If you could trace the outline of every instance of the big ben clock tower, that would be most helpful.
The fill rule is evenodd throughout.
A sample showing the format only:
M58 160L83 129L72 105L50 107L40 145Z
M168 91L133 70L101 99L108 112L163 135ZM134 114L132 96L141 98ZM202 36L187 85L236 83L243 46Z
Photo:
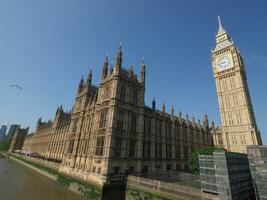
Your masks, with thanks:
M234 44L232 40L221 24L220 17L218 17L219 23L219 28L216 37L216 45L212 52L211 61L212 63L218 98L221 121L221 138L224 148L230 151L237 152L246 153L246 145L261 145L262 143L260 133L257 128L255 117L248 88L245 68L242 56L238 49Z

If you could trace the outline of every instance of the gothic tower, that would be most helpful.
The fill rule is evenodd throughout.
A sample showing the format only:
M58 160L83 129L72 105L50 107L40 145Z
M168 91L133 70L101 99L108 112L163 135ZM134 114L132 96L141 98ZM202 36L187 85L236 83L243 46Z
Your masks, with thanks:
M226 150L246 153L246 145L258 145L262 144L260 134L257 128L255 117L249 92L244 62L241 54L237 47L234 44L228 33L223 28L219 17L218 16L219 24L219 28L216 37L216 45L212 52L211 61L212 63L218 98L220 113L223 145Z

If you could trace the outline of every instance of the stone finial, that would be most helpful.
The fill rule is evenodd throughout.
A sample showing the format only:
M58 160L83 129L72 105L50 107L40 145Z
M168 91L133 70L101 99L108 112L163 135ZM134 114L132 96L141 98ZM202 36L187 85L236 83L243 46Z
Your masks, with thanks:
M152 101L152 109L155 110L156 108L156 103L155 96Z
M79 83L78 89L78 93L80 93L82 91L84 83L84 79L83 76L82 76Z
M129 77L132 78L134 73L133 70L133 65L131 64L129 68Z
M171 114L174 115L174 106L172 104L171 109Z
M87 85L90 86L92 81L92 66L88 74L87 81Z
M118 50L117 57L116 69L118 69L118 71L121 67L122 63L122 45L121 42Z
M143 57L141 65L140 80L143 85L145 85L145 81L146 71L146 67L144 62L144 58Z
M106 55L103 66L102 71L102 80L103 80L107 77L108 73L108 63L109 65L108 59L108 55Z
M110 67L109 71L110 69L110 73L111 75L114 71L114 69L113 60L111 60L110 62L110 66L109 69Z
M38 124L41 123L42 119L41 117L40 117L37 122Z
M162 107L162 112L165 113L166 111L166 107L164 101Z
M179 118L182 118L182 113L180 109L179 114Z

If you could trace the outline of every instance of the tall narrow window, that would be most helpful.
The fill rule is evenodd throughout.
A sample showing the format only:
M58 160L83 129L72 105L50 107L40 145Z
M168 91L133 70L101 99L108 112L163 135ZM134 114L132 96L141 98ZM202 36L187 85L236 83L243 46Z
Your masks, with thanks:
M105 128L106 127L107 117L107 109L103 109L102 111L101 109L100 116L99 128Z
M156 149L155 147L156 151L156 157L157 159L161 159L162 157L162 146L161 142L157 142L155 143Z
M117 133L118 135L122 135L123 133L123 129L124 115L124 111L123 110L119 110L118 112L117 123Z
M70 140L68 148L68 153L72 153L73 152L74 140Z
M176 160L179 160L180 158L180 146L179 145L175 145L175 156Z
M188 147L184 147L184 160L187 161L188 159Z
M135 157L135 142L136 144L135 140L130 140L130 144L129 153L129 157Z
M79 118L77 118L73 120L73 123L72 132L75 133L77 129L78 119Z
M99 136L98 138L97 136L96 150L95 155L100 156L104 155L103 154L104 140L104 136Z
M137 114L136 113L132 113L132 118L131 123L130 127L131 125L131 136L135 136L136 134L137 119Z
M119 166L115 166L114 169L114 174L117 175L118 175L120 171L120 167Z
M109 98L111 94L110 90L110 86L108 85L107 85L104 91L104 99L105 99Z
M172 148L171 144L167 144L166 147L166 157L167 159L171 159L172 157L172 152L171 149L172 151L171 146Z
M157 140L161 140L161 134L162 130L161 121L159 120L157 120L156 127L156 136Z
M121 102L122 101L126 101L126 87L125 86L121 86L120 97Z
M148 117L145 118L145 123L144 138L146 139L150 139L151 137L151 119Z
M122 140L121 138L116 138L115 149L115 157L120 157L121 156L121 152Z
M134 105L138 105L138 89L134 89L133 92L133 97L132 95L133 103Z
M150 158L151 150L151 142L149 141L144 141L143 144L143 157L146 158Z

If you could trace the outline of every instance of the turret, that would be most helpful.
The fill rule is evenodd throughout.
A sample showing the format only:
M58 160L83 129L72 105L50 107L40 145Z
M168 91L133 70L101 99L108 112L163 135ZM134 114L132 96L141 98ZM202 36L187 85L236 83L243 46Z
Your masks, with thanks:
M116 72L119 72L122 66L122 46L121 43L117 54L116 70Z
M63 106L61 105L59 109L60 113L63 112Z
M42 120L42 118L40 117L37 122L37 124L40 124Z
M142 61L141 68L140 77L140 81L145 87L145 81L146 71L146 67L144 62L144 58Z
M212 121L211 126L212 130L215 130L215 124L213 120Z
M92 82L92 70L91 68L88 74L87 81L87 86L90 87Z
M203 124L205 128L209 128L209 124L208 115L206 114L204 115Z
M129 68L129 73L128 71L129 75L129 78L133 78L133 73L134 75L133 69L133 65L131 64Z
M56 114L57 115L59 111L59 107L57 107Z
M81 92L83 88L84 82L83 75L80 80L80 82L78 88L78 93L80 93Z
M109 65L108 61L108 57L106 54L105 60L103 65L102 74L102 80L106 79L106 78L108 75L108 63Z

